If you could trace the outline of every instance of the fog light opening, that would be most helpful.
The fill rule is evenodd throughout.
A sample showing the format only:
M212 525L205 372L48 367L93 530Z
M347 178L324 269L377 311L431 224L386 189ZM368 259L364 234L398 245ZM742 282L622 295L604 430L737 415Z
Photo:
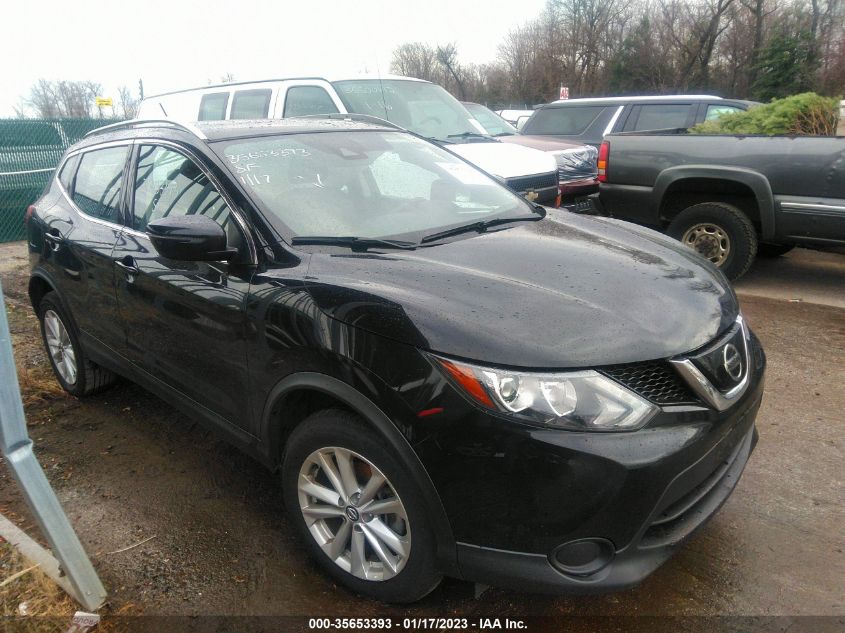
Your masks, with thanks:
M615 548L609 540L597 538L587 538L569 542L555 548L550 556L551 563L558 569L567 574L575 576L590 576L600 571L611 563L615 554Z

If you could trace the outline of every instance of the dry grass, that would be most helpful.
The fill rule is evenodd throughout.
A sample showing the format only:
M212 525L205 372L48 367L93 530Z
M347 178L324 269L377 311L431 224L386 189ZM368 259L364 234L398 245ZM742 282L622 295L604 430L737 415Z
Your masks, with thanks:
M66 631L72 616L79 607L56 584L37 568L31 570L32 565L17 552L12 546L5 542L0 542L0 584L5 583L0 589L0 618L16 618L13 631L36 632ZM13 579L15 575L29 568L29 570ZM21 618L22 614L29 617Z

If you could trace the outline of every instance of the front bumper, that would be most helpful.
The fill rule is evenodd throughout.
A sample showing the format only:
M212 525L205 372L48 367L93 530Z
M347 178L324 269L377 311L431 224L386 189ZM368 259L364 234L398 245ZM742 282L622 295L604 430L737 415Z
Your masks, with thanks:
M752 337L750 360L754 367L747 390L729 410L719 412L702 404L665 406L645 428L634 432L604 433L573 432L528 427L473 409L457 413L461 405L439 388L444 409L456 413L439 422L428 420L430 435L414 446L442 500L457 543L457 561L461 578L478 582L538 592L596 592L616 590L636 584L650 574L717 511L734 489L756 442L754 423L763 394L765 358L756 338ZM603 544L604 552L584 566L573 565L571 557L559 557L572 544L586 541Z
M622 590L638 584L672 556L674 552L712 517L732 493L757 442L758 435L752 419L750 429L743 423L737 431L745 433L733 452L712 475L689 491L685 480L690 478L700 463L695 464L678 476L665 492L664 499L671 499L680 491L686 490L678 501L671 503L664 501L656 506L635 540L623 549L615 552L613 557L600 571L587 575L578 575L567 573L556 566L551 556L486 548L463 543L457 545L458 564L464 579L518 590L542 593L598 593Z

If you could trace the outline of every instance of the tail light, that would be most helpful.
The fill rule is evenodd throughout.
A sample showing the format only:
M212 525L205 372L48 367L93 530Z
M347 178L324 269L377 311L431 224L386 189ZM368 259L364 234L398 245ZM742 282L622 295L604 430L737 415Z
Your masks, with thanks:
M29 221L34 212L35 213L36 209L35 205L29 205L26 209L24 220L25 226Z
M603 141L600 147L597 163L598 173L597 178L599 182L607 182L607 172L610 146L608 141Z

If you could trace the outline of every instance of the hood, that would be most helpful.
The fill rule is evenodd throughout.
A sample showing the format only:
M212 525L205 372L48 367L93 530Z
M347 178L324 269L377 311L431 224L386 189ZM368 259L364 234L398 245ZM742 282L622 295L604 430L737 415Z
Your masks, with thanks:
M518 135L496 137L502 142L533 148L541 151L548 152L572 149L583 147L581 143L570 142L559 140L553 137L532 135L528 135L516 134Z
M513 144L496 142L470 142L445 146L449 150L457 154L491 174L508 179L516 177L549 173L557 171L557 164L553 156L537 150Z
M666 358L701 347L734 323L738 312L737 301L726 279L717 270L680 244L647 229L628 230L629 224L559 212L553 217L413 251L314 253L308 269L309 291L322 312L351 325L420 348L481 363L522 368L575 368Z
M321 311L348 324L420 348L481 363L527 368L574 368L668 358L700 347L734 324L738 310L735 296L723 274L679 243L656 232L619 221L593 218L557 211L545 219L413 251L314 253L308 269L308 286Z

